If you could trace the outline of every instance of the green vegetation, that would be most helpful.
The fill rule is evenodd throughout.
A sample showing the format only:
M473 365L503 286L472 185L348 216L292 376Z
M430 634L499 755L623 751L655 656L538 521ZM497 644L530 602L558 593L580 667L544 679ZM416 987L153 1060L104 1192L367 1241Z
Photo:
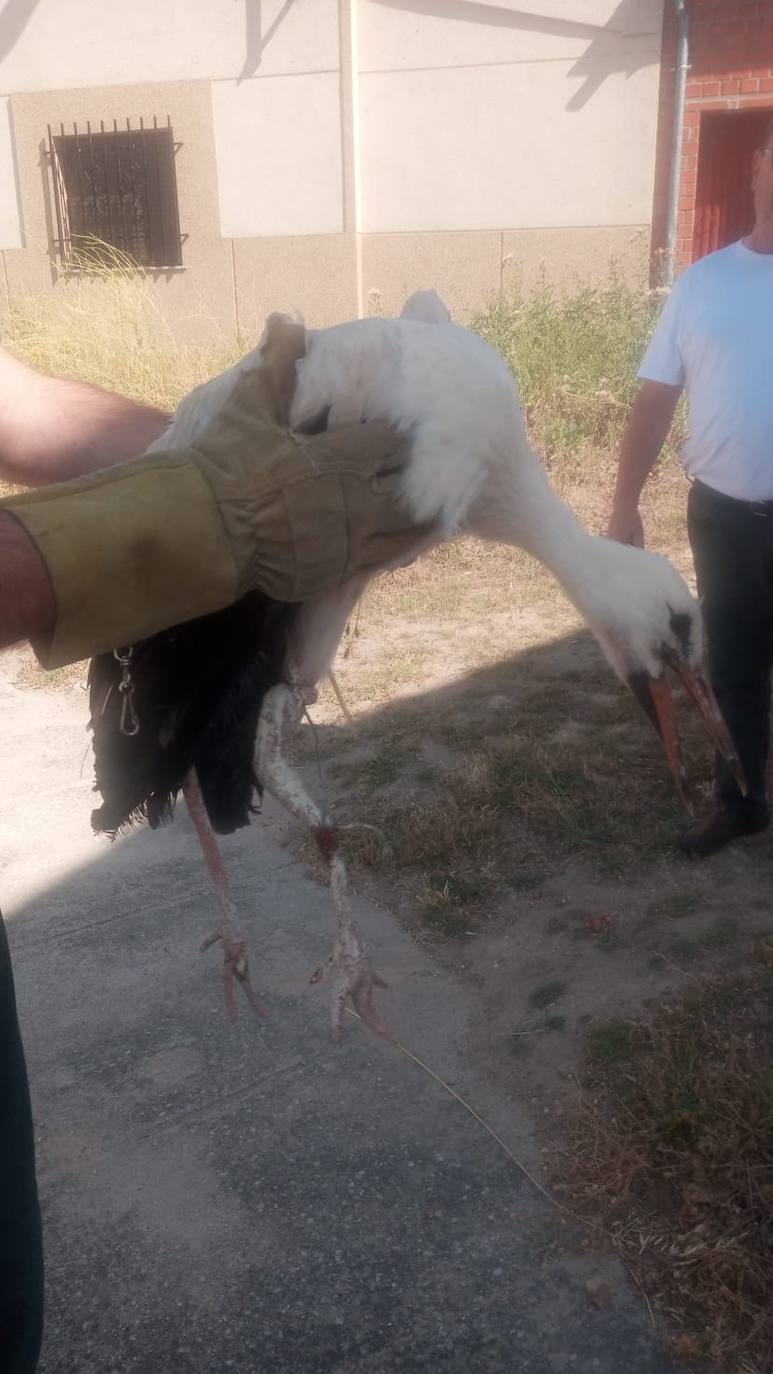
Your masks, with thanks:
M548 464L572 465L587 449L615 449L636 387L636 372L661 306L660 297L642 285L629 285L612 266L607 282L599 286L579 286L571 293L561 294L545 283L528 296L519 291L477 316L473 326L500 352L517 376L531 436Z
M163 319L148 279L117 251L100 244L100 251L81 253L81 271L47 290L13 297L3 313L3 343L25 362L53 374L79 378L170 410L196 385L230 365L244 350L234 338L225 338L215 321L197 321L199 335L210 334L211 344L197 347L186 343Z

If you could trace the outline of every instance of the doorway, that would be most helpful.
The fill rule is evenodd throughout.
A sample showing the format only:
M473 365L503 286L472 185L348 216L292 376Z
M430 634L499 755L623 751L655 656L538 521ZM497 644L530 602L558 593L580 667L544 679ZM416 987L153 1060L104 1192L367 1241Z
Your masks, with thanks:
M750 183L754 151L759 147L771 114L770 108L750 111L707 113L701 115L692 256L693 263L708 253L734 242L749 232L753 222L753 203Z

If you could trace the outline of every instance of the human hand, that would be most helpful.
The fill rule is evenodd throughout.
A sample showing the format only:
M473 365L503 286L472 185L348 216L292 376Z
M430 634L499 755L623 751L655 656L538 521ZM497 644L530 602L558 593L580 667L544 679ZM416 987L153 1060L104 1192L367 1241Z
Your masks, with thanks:
M606 537L620 543L643 548L645 543L643 523L637 507L620 508L614 507L606 531Z

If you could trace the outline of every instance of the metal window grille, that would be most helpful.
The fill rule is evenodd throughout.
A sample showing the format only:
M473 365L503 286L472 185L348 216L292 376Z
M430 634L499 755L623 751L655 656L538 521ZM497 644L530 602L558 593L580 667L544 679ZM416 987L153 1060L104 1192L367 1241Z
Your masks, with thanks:
M125 130L114 120L112 129L106 129L102 120L97 131L87 122L85 133L74 124L70 134L62 123L58 134L48 128L48 151L53 183L53 198L57 237L53 245L64 269L75 270L95 261L110 262L110 248L126 255L141 268L156 269L182 267L182 239L180 231L175 166L175 145L169 116L165 125L159 125L156 116L147 128L141 118L138 128L132 129L127 118Z

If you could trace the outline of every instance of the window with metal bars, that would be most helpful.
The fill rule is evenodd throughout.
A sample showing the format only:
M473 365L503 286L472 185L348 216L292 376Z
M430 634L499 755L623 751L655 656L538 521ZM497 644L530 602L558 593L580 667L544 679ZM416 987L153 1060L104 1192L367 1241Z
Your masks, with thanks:
M64 269L77 270L93 263L109 263L117 251L142 268L157 270L182 266L182 243L179 220L175 164L175 145L169 117L165 125L140 123L138 128L119 127L116 120L110 130L101 122L98 131L87 123L85 132L73 124L71 133L62 124L58 134L48 128L49 158L52 174L57 238L54 245Z

